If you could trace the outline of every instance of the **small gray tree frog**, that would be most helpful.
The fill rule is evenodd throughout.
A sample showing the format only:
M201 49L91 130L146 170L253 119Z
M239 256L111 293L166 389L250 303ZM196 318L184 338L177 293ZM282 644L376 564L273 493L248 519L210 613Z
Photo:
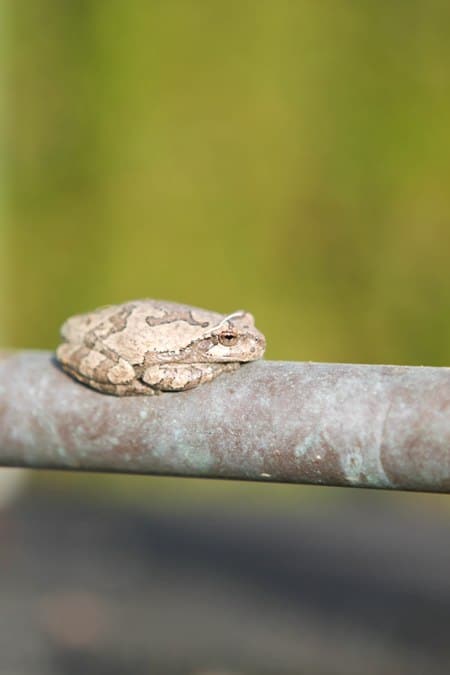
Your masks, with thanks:
M100 308L92 312L71 317L62 325L61 334L64 341L57 349L57 358L63 369L79 381L101 392L120 396L135 395L151 395L164 391L182 391L212 380L222 373L236 370L242 363L262 358L265 348L265 338L255 327L252 315L242 310L226 315L172 302L144 299Z

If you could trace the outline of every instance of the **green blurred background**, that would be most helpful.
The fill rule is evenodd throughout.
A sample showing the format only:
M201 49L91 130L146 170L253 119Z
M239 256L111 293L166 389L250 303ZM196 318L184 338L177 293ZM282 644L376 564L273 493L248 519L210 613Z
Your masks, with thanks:
M69 315L105 304L141 297L165 298L226 312L243 307L253 312L268 341L268 359L440 365L450 364L450 79L450 4L444 0L343 0L230 0L121 0L32 0L28 2L2 1L4 75L3 190L0 231L1 282L0 295L0 343L5 347L54 349L60 324Z

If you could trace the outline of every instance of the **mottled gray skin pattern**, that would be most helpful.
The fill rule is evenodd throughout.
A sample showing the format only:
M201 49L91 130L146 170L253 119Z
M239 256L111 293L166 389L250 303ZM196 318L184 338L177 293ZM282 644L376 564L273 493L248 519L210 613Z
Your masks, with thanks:
M57 358L64 370L81 382L101 392L120 396L135 395L151 395L164 391L182 391L212 380L222 373L236 370L243 363L262 358L265 348L265 338L255 327L252 315L243 311L225 315L176 303L146 299L101 308L89 313L69 318L62 326L61 334L64 341L57 349Z

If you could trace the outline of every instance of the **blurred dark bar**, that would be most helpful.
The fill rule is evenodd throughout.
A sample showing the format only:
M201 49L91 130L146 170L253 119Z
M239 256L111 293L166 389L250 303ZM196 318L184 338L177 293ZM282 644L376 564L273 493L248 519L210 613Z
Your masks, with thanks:
M21 352L4 355L0 363L0 465L47 468L203 477L440 492L450 492L450 368L275 362L263 361L243 366L239 371L219 377L213 382L183 393L168 393L158 396L121 398L100 394L74 381L60 370L49 352Z

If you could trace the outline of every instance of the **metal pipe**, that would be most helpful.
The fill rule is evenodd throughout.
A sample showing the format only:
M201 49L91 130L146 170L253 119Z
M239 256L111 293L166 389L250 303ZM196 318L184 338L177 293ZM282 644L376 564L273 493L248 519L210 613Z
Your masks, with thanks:
M21 352L4 355L0 363L0 465L204 477L443 492L450 492L450 368L259 361L189 391L150 397L116 397L98 393L78 383L61 371L49 352Z

